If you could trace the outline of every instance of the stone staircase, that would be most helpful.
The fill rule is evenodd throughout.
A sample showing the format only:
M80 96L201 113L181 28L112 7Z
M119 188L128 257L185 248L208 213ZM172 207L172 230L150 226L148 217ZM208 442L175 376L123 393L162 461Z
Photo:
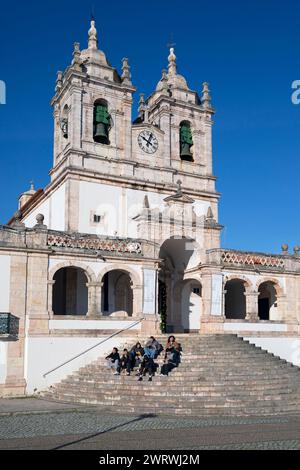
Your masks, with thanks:
M174 369L168 377L161 377L157 374L150 383L146 377L142 382L138 382L134 372L130 377L124 375L114 376L112 372L105 369L105 362L102 358L79 370L41 394L43 398L67 402L86 404L96 404L117 412L125 412L202 416L240 416L286 414L300 413L300 369L252 345L235 335L189 335L176 335L177 340L181 342L183 349L182 361L178 368ZM165 344L167 336L159 336L159 341ZM137 341L133 338L132 345ZM161 357L158 362L163 362Z

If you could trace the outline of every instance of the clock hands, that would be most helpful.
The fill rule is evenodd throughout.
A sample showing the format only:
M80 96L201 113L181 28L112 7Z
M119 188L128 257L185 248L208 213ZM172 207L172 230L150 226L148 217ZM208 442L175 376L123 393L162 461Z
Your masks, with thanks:
M151 134L149 138L150 139L147 139L143 136L141 136L143 140L145 140L147 144L147 146L148 148L151 143L152 137L153 139L153 134Z
M145 152L150 153L154 153L156 150L158 146L158 143L155 136L152 132L144 132L139 135L139 142L140 146ZM145 143L141 142L144 141L145 141Z

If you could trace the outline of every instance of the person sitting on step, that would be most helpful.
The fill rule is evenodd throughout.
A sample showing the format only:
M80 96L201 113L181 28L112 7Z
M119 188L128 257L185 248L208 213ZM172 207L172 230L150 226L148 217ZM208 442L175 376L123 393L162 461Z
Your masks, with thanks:
M130 362L129 354L127 349L124 349L123 352L122 356L121 356L119 364L118 371L120 373L123 371L121 370L126 370L126 375L129 376L130 376L131 367Z
M119 356L118 348L114 347L111 353L105 358L107 361L107 368L110 369L114 369L115 371L114 375L120 375L119 371L118 371L120 359L120 354Z
M147 373L149 374L149 378L148 381L152 381L152 378L155 372L155 365L153 359L146 354L145 354L142 361L140 365L139 372L139 376L138 381L142 381L143 379Z
M145 353L147 349L147 348L151 347L154 351L154 359L156 359L163 350L163 346L156 340L154 336L150 336L150 337L147 341L145 347Z
M171 346L171 347L166 349L165 357L164 359L164 363L161 368L161 371L160 376L168 376L172 369L176 368L180 362L180 352L178 346L177 347Z
M140 342L137 342L131 349L129 355L130 365L130 369L132 370L141 363L142 358L144 354L144 350Z
M144 355L145 355L153 359L155 358L156 351L155 347L150 344L147 343L145 346L144 351Z
M173 335L172 335L168 338L166 346L166 350L171 348L173 347L177 348L179 343L176 340L175 336Z

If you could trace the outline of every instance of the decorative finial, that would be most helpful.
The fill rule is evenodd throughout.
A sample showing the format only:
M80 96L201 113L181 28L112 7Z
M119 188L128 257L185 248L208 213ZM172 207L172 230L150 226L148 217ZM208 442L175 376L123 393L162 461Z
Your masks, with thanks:
M289 248L288 244L282 244L281 249L282 249L282 253L284 254L288 254L288 250Z
M93 18L91 21L91 26L88 32L88 48L91 49L98 49L98 40L97 31L95 25L95 21Z
M176 185L177 183L177 190L176 194L179 195L183 194L182 193L182 182L181 180L177 180Z
M57 92L62 88L63 82L63 73L62 71L58 71L57 73L57 77L56 82L55 92Z
M202 106L206 109L210 108L211 106L211 98L210 94L209 85L207 82L204 82L203 85L202 94L202 98L201 103L202 101Z
M128 62L128 58L123 58L122 61L122 74L121 78L123 83L125 84L132 85L131 78L130 67Z
M139 105L138 110L140 118L143 114L145 110L145 102L144 95L145 97L144 93L140 93Z
M211 207L209 206L207 213L207 219L211 220L215 218L214 217Z
M45 218L43 214L39 213L38 215L37 213L36 220L37 222L35 226L33 227L36 229L47 229L47 227L44 223L44 220Z
M299 257L300 247L299 245L295 245L294 248L294 253L297 257L298 255Z
M25 224L22 221L22 217L23 215L21 211L19 210L14 213L13 218L14 219L11 225L12 225L13 228L19 229L23 229L25 228Z
M174 52L174 47L170 47L170 53L168 57L168 63L169 61L168 70L169 75L176 75L177 71L176 62L176 56Z
M73 66L78 67L79 67L81 63L80 56L80 44L79 42L75 42L74 44L73 55L73 60L72 62Z
M167 72L164 68L162 71L162 76L161 80L162 84L162 92L166 94L168 94L168 81Z
M34 185L34 181L32 179L30 182L30 189L31 191L35 191Z
M209 206L205 220L206 226L209 227L215 227L216 225L216 221L214 217L214 215L211 207Z
M147 195L145 195L144 198L143 205L144 209L149 209L150 207L149 200Z

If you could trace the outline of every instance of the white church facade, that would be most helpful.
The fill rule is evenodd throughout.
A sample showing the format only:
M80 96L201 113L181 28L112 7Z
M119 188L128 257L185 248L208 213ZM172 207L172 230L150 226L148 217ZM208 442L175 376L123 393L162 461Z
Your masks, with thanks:
M88 48L82 51L76 42L71 65L57 75L55 94L52 100L54 123L54 152L50 183L43 189L31 189L21 195L18 210L8 223L0 226L0 395L32 393L44 388L82 365L96 358L127 335L142 336L164 332L203 334L218 333L233 333L252 338L291 361L293 344L300 346L300 265L299 246L291 254L284 244L280 254L251 253L221 248L220 237L222 227L218 221L218 204L220 195L216 190L212 164L212 118L214 113L207 82L203 83L201 96L190 89L184 77L178 74L174 49L169 50L168 65L151 96L140 95L138 119L132 120L132 98L135 91L127 58L122 59L122 74L111 66L98 46L97 31L93 20L88 35Z

